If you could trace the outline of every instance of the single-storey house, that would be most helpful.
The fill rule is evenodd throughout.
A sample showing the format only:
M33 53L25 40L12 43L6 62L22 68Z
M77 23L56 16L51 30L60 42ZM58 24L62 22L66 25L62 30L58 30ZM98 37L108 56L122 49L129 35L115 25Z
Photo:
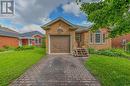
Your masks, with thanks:
M39 46L43 45L42 44L42 42L43 34L37 31L33 31L31 32L27 32L19 35L19 38L20 46L25 45Z
M23 33L22 34L8 28L0 26L0 48L5 47L3 46L7 46L16 47L26 45L38 46L42 45L42 41L43 35L41 32L35 31Z
M126 35L119 36L115 38L112 39L112 47L115 48L122 48L126 49L126 46L127 42L130 42L130 34L126 34Z
M18 39L19 35L17 32L16 32L7 28L3 27L0 26L0 48L5 47L3 46L7 46L18 47L19 45L19 37Z
M61 17L59 17L52 21L42 26L42 27L46 32L46 42L47 52L48 54L57 53L72 53L73 50L77 48L87 48L104 49L111 48L111 39L106 39L107 35L108 35L108 31L105 29L98 30L98 31L94 33L90 31L90 27L87 27L75 25Z

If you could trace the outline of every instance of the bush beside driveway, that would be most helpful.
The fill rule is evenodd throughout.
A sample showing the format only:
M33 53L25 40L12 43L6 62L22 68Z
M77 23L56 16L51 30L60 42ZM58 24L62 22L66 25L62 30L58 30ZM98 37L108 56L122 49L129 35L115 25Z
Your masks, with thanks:
M37 48L30 50L16 51L4 52L0 53L0 86L5 86L7 85L15 79L19 77L22 74L30 67L41 59L45 54L45 49L41 48Z
M110 49L96 50L93 48L88 48L88 50L90 54L94 54L108 56L113 57L111 56L116 57L126 58L130 59L130 53L127 51L122 49L114 48Z

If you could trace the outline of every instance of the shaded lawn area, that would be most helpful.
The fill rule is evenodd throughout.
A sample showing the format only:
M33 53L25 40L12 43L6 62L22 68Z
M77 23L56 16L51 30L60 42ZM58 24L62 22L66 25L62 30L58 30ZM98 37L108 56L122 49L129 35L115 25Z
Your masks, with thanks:
M6 86L13 80L17 78L22 74L30 67L41 59L45 54L45 49L40 48L36 48L33 50L17 51L4 52L0 53L0 86Z
M87 62L86 60L85 66L90 70L93 75L95 75L98 80L99 80L102 85L103 86L130 86L130 60L129 60L125 58L111 57L99 55L91 55L89 59L88 60Z

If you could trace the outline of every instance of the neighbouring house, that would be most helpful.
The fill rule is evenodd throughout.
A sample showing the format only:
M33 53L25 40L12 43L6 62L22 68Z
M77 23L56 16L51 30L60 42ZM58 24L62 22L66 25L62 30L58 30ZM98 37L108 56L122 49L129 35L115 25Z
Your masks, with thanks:
M98 31L94 33L90 31L91 27L87 27L75 25L61 17L60 17L56 19L42 26L42 27L46 32L46 44L47 52L48 54L53 53L72 53L73 50L77 48L94 48L99 50L100 49L104 49L111 48L111 39L106 39L107 35L108 35L108 31L105 29L98 30Z
M5 27L0 26L0 48L7 46L18 47L19 45L19 37L18 39L19 35L16 31L14 31Z
M37 31L31 31L33 32L28 32L21 34L20 34L19 38L20 42L20 46L25 45L39 46L43 45L42 44L42 42L43 34Z
M126 46L127 42L130 42L130 34L125 34L127 35L119 36L117 37L112 39L112 47L115 48L122 48L126 49Z
M15 47L27 45L34 46L41 46L42 45L42 41L43 35L41 32L35 31L23 33L21 34L15 31L5 27L0 26L0 48L7 46Z

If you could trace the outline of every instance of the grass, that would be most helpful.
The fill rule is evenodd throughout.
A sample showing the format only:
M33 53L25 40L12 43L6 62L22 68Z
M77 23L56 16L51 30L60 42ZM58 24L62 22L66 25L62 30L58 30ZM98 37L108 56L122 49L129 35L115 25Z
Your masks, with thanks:
M0 54L0 86L6 86L15 79L19 77L22 74L30 67L41 59L45 54L45 50L41 48L36 48L33 50L18 51L2 52Z
M125 58L111 57L99 55L93 55L95 54L91 55L87 62L85 64L86 67L90 70L92 74L96 76L96 77L100 82L102 85L103 86L130 86L130 60L129 60Z

